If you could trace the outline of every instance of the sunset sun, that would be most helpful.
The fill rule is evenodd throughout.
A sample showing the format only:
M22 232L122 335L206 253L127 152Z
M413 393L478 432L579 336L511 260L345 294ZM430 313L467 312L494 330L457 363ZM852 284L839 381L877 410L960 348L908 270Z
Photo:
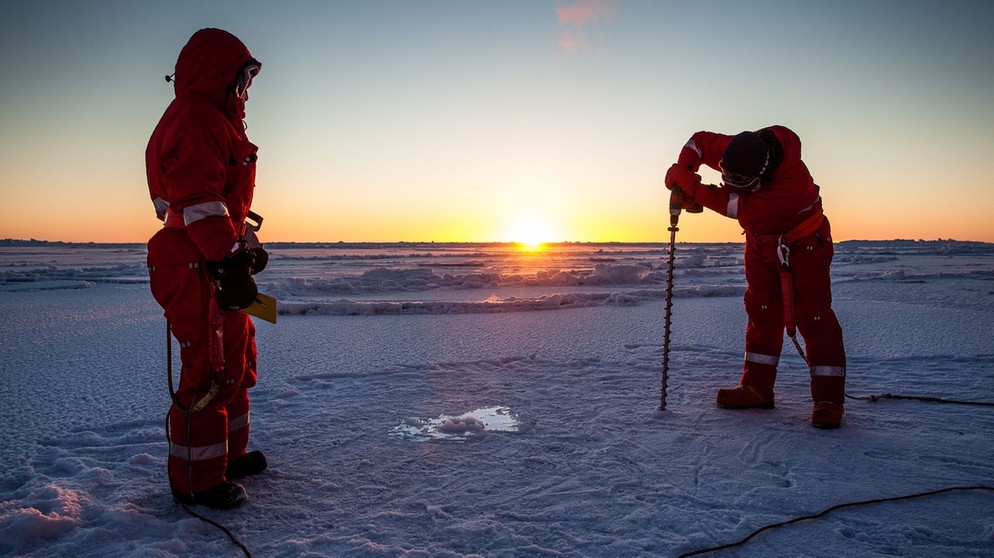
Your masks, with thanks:
M526 248L537 248L546 243L552 242L556 240L557 232L553 226L547 220L535 215L527 215L519 218L510 225L505 236L509 241L520 244Z

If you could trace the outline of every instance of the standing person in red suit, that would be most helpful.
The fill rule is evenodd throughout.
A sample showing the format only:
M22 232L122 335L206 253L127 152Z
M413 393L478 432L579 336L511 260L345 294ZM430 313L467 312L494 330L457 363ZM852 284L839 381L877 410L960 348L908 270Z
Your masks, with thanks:
M237 37L220 29L202 29L194 34L179 54L174 73L175 95L152 134L146 150L146 169L150 195L163 226L147 243L151 293L164 310L170 329L180 346L181 376L168 416L169 451L168 472L172 493L177 502L227 509L242 505L248 498L243 486L230 480L260 473L268 466L262 451L247 452L249 429L249 388L257 383L255 327L249 315L238 310L251 306L258 292L252 276L263 269L269 257L245 224L253 196L257 147L248 141L243 121L249 86L262 66Z
M830 265L834 252L829 221L824 215L819 189L802 160L800 139L794 132L780 125L746 132L733 136L703 131L694 134L680 152L677 162L666 172L665 183L669 190L676 186L685 193L684 206L697 203L738 221L745 232L745 272L747 288L744 300L748 321L745 339L744 371L737 387L718 390L717 405L731 409L768 408L774 407L774 386L785 330L800 350L794 331L800 331L806 346L805 358L809 367L813 402L812 425L823 428L836 428L841 425L845 392L846 361L842 330L832 307ZM697 172L702 164L721 172L722 186L703 185Z

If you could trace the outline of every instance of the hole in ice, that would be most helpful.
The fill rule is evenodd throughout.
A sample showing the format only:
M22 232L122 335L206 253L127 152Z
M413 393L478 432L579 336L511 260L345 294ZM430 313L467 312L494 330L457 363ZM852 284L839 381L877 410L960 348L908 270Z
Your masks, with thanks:
M408 419L392 429L389 435L416 442L435 440L448 440L463 441L481 438L490 432L518 432L520 423L517 417L506 406L497 406L477 409L460 415L445 415L428 419Z

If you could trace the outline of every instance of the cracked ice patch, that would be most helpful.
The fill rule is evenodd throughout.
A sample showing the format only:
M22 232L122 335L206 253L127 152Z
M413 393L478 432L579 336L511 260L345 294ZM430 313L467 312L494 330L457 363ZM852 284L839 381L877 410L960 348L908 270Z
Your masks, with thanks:
M519 432L520 421L506 406L498 406L477 409L460 415L443 415L431 419L414 418L406 420L391 430L389 435L415 442L439 440L467 441L482 438L490 432Z

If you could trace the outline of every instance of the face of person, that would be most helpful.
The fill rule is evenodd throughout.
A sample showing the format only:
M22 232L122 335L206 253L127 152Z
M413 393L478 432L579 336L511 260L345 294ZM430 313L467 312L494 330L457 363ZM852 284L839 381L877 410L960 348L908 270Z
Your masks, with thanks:
M250 63L244 66L236 81L234 92L244 103L249 99L248 90L252 83L253 78L259 73L260 67L257 63Z

